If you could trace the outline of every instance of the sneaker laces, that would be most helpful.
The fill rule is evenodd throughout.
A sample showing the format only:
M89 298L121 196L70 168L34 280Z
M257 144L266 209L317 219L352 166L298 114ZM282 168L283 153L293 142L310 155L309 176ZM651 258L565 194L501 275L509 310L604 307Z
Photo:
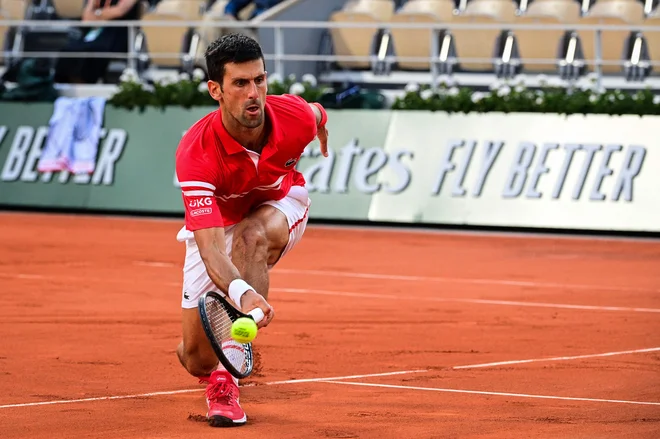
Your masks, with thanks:
M235 405L235 386L231 385L228 381L224 380L218 380L213 383L209 384L206 390L206 397L209 401L216 402L222 402L227 405Z

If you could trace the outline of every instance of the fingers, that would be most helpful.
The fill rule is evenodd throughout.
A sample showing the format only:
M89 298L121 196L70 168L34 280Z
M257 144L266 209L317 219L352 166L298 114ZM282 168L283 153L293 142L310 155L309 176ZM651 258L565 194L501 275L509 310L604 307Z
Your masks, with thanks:
M256 304L264 313L264 318L257 324L258 328L262 328L267 326L273 320L274 316L274 311L273 307L269 304L263 296L258 295L258 300Z
M266 303L265 305L260 305L260 307L264 313L264 318L258 323L257 327L260 328L266 327L273 320L274 316L274 311L273 307Z
M264 316L260 322L257 322L257 327L260 328L266 327L274 319L274 311L272 306L260 294L253 290L250 290L242 296L241 303L242 305L240 309L243 313L248 313L252 310L259 308L263 312Z
M322 132L320 133L319 134L320 148L321 152L324 157L328 157L328 150L327 141L328 133L327 128L324 127Z

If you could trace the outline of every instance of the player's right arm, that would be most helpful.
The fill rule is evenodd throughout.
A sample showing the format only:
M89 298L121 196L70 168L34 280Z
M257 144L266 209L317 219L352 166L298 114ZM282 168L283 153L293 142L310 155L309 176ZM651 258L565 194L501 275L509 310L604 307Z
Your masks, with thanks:
M214 227L196 230L193 232L200 254L202 260L205 265L207 273L215 285L230 298L230 286L235 280L239 281L239 288L242 283L240 273L231 261L225 251L225 235L223 227ZM272 319L273 315L272 308L260 294L244 283L246 291L242 295L239 303L234 305L244 312L248 312L257 307L261 308L265 316L258 326L263 327L268 325Z
M195 230L193 233L199 250L200 256L213 283L227 295L229 288L229 284L234 280L240 278L240 274L227 255L225 248L225 235L223 227L211 227Z
M216 178L203 163L190 163L185 161L177 164L177 175L182 191L183 200L185 208L185 228L193 233L200 255L210 279L224 294L232 300L237 308L247 313L256 307L262 308L265 318L259 323L260 327L267 326L272 319L273 315L272 309L265 299L246 283L242 281L240 273L226 253L226 245L223 218L215 197L215 186ZM234 297L240 297L238 304Z

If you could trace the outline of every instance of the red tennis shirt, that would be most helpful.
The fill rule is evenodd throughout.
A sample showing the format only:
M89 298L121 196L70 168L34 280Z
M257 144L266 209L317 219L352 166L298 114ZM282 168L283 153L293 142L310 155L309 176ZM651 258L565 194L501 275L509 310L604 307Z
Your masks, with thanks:
M294 95L267 95L264 112L271 122L272 128L268 142L260 154L249 151L232 138L223 125L220 109L209 114L195 123L182 138L176 152L176 175L181 187L185 211L185 229L190 232L204 228L228 226L238 223L255 207L268 200L278 200L285 197L292 186L305 186L305 180L302 174L296 170L295 166L306 147L317 135L316 117L306 100Z

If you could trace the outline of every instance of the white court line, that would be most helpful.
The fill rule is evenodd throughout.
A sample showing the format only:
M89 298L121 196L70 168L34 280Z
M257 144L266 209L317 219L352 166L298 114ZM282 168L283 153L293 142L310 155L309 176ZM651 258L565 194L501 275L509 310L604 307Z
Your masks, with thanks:
M283 293L302 294L312 294L333 296L356 297L382 299L395 300L445 302L451 302L481 304L508 306L535 307L569 309L629 312L652 313L660 313L660 309L654 308L621 307L609 306L575 305L569 304L534 302L512 301L480 299L458 298L426 297L399 295L372 294L355 292L333 291L309 289L285 288L272 288L269 290Z
M423 276L398 275L371 273L354 273L341 271L323 270L289 269L278 269L271 270L271 274L286 274L320 276L385 280L414 281L482 285L496 285L556 289L572 289L629 292L646 292L659 293L660 289L654 289L581 284L504 280L506 279L479 279ZM133 261L133 265L162 268L170 268L175 265L169 262L147 261ZM111 279L97 279L68 276L68 277L59 276L57 278L73 280L90 280L112 282L130 281L130 279L115 278ZM0 276L28 279L41 279L45 276L30 274L0 273Z
M269 290L295 294L311 294L335 296L358 297L398 300L406 300L465 303L506 306L536 307L583 310L615 311L649 313L660 313L660 309L654 308L630 307L583 305L535 302L481 299L432 297L419 297L372 294L353 292L290 288L273 288ZM0 277L34 280L45 279L53 279L71 281L78 281L108 283L135 283L135 279L131 278L116 277L100 278L73 276L48 276L28 274L0 273ZM179 287L179 282L157 282L162 286Z
M423 276L398 275L369 273L355 273L342 271L320 270L280 269L274 269L271 273L282 274L291 274L336 277L389 280L414 281L468 284L485 285L494 285L515 286L556 289L579 289L628 292L651 292L655 293L660 292L660 289L633 288L625 287L595 285L542 282L489 279L479 279Z
M134 265L143 266L153 267L164 268L168 268L173 267L176 265L173 263L169 262L147 261L134 261L133 263Z
M458 366L454 366L453 369L466 369L479 368L492 367L506 365L520 364L536 362L559 361L590 358L603 357L637 353L652 352L660 351L660 347L654 347L656 348L651 348L632 350L611 352L596 354L592 354L573 356L543 358L507 361L477 364Z
M599 402L624 404L647 405L660 406L660 402L648 402L640 401L618 400L573 397L569 397L545 395L524 394L500 392L480 391L470 390L424 387L398 385L378 384L355 382L329 381L323 381L326 383L347 385L371 387L376 387L396 389L416 390L427 391L455 393L513 397L518 398L530 398L545 399L578 401Z
M138 394L86 398L67 400L57 400L14 404L0 405L0 409L48 405L99 401L108 400L131 399L188 393L204 391L198 387L197 389L188 389L168 391L154 392ZM380 373L335 377L300 379L281 381L277 381L265 383L265 385L276 385L315 382L322 382L332 380L353 379L375 377L398 375L427 372L427 370L409 370L405 371L400 371Z
M26 279L35 280L42 279L45 277L41 275L27 274L15 274L17 275L12 275L16 277L15 278L22 279ZM12 276L11 274L5 275L4 273L0 273L0 276L10 277Z
M269 382L265 384L267 385L291 384L295 383L316 382L328 381L330 380L351 379L356 379L370 377L378 377L400 375L405 374L424 373L429 371L426 369L420 369L418 370L412 370L391 372L381 373L362 375L354 375L342 377L330 378L321 378L301 379L297 379L281 381Z
M108 400L129 399L166 395L170 395L195 392L199 392L203 389L184 389L182 390L167 391L128 395L111 396L87 398L67 400L61 400L45 401L29 403L25 403L0 405L0 409L22 407L37 406L61 404L85 402Z
M41 275L36 274L6 273L0 272L0 277L17 279L32 280L56 280L63 281L86 282L110 283L131 284L135 284L136 279L117 276L109 276L106 278L102 278L83 276ZM155 281L146 280L146 282L166 286L180 287L181 283L177 282Z
M479 279L425 276L398 275L371 273L354 273L342 271L322 270L290 269L277 268L271 271L272 274L286 274L335 277L384 280L413 281L481 285L497 285L519 287L528 287L566 290L567 289L592 290L623 292L646 292L659 293L660 289L654 289L627 287L583 284L558 283L548 282L520 281L501 279ZM150 261L133 261L133 265L162 268L172 268L174 264L167 262ZM39 279L44 277L39 275L8 273L0 273L0 276L30 279ZM115 282L130 281L119 278L117 279L91 279L97 281ZM67 277L71 280L84 280L84 278Z

